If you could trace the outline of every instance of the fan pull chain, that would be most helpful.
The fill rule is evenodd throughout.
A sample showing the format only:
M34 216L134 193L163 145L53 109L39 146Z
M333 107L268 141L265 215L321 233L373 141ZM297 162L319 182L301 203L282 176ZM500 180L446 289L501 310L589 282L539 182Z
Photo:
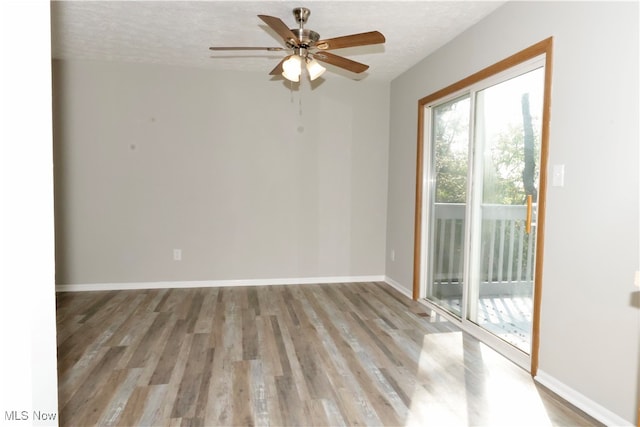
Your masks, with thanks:
M302 104L302 90L300 90L299 97L299 115L301 118L303 113Z
M291 81L289 81L290 93L290 102L292 103L294 102L293 89L293 82Z

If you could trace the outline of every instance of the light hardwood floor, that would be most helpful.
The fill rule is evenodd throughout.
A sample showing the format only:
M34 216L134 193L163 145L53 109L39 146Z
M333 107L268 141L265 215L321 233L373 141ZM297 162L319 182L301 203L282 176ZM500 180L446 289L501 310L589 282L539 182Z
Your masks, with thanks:
M528 374L447 321L383 283L346 284L60 293L57 297L59 397L61 426L116 425L122 426L307 425L463 426L468 425L540 426L547 425L598 425L595 421L533 382Z

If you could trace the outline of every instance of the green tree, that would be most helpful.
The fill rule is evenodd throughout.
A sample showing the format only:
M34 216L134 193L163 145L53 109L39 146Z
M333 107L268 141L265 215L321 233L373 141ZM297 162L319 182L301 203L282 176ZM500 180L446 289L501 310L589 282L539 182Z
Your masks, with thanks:
M490 156L486 160L483 202L495 204L520 205L526 203L526 196L530 194L536 201L537 193L536 184L539 174L539 168L535 161L539 154L540 140L537 130L540 126L534 126L536 118L531 115L529 104L529 94L525 93L521 96L522 116L521 121L508 124L504 130L490 143ZM436 203L466 203L468 163L469 107L469 99L465 98L439 106L435 109L433 119L434 148L436 181Z
M535 187L536 179L536 169L535 158L536 160L535 146L536 138L534 134L534 130L530 110L529 97L529 93L524 93L521 98L523 125L523 146L524 156L523 183L526 195L533 195L533 200L537 200L537 188Z
M436 184L436 203L464 203L466 199L468 160L469 98L462 99L438 107L434 113L434 145Z
M489 203L512 205L520 205L526 203L526 195L532 195L535 202L537 195L537 189L535 185L539 175L539 168L535 161L539 154L540 141L539 134L534 130L540 127L534 125L534 118L530 115L528 94L524 93L522 97L522 123L510 123L504 131L500 133L491 148L491 167L486 169L492 169L491 186L491 191L485 191L484 202Z

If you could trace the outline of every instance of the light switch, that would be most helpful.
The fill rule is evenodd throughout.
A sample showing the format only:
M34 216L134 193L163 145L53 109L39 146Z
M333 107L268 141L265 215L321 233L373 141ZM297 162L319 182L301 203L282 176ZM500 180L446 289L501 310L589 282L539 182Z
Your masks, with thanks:
M564 186L564 182L565 168L564 164L558 164L553 166L553 170L552 185L555 187L562 187Z

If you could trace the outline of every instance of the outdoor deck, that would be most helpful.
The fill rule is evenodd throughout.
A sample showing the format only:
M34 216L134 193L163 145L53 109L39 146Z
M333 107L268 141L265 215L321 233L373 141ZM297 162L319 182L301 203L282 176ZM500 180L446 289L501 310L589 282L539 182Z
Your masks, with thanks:
M520 349L528 353L531 345L531 327L533 308L532 297L521 297L487 296L480 299L478 305L478 325L486 329L500 338ZM461 301L459 298L450 298L445 301L449 306L459 312L462 312Z

